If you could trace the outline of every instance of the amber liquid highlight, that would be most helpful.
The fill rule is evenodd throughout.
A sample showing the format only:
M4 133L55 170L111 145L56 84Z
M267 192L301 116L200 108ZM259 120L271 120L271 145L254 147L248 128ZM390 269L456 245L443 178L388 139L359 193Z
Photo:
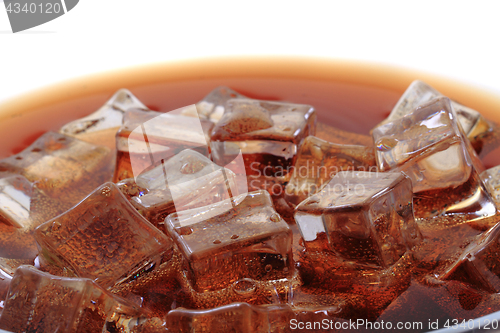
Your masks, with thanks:
M424 80L444 94L461 103L477 110L490 119L500 122L500 97L481 90L423 73L374 64L367 64L319 59L281 58L233 58L160 64L122 70L78 79L42 89L2 103L0 110L0 158L9 156L22 150L43 133L50 130L58 130L63 124L86 115L96 110L118 89L127 88L150 108L157 111L168 111L197 102L216 86L225 85L252 98L287 101L313 105L318 113L319 132L324 134L327 130L323 125L330 125L344 130L367 135L370 129L386 117L409 84L416 79ZM496 154L490 153L485 162L487 167L500 164L500 158L493 158Z

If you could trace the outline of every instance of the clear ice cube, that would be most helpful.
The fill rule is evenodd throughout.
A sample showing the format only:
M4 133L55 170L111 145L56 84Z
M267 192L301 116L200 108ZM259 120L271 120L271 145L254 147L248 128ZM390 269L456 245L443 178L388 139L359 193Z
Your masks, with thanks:
M14 175L4 178L0 178L0 183L3 183L7 190L0 194L0 201L4 206L0 210L0 261L7 259L28 259L32 261L38 254L36 242L33 236L34 229L39 225L69 209L73 204L71 201L67 202L46 196L43 191L38 189L37 184L33 184L21 175Z
M375 158L372 147L338 144L328 142L313 136L308 136L300 147L291 177L285 189L285 194L287 201L297 205L302 201L311 195L319 191L323 185L330 181L331 178L340 171L377 171Z
M104 287L109 287L122 282L137 274L141 274L171 257L172 243L166 236L147 221L134 209L116 186L112 183L106 183L99 187L84 200L67 212L39 226L34 233L40 248L40 263L49 266L54 266L72 272L77 276L91 278Z
M291 251L292 233L288 226L274 209L269 194L264 191L258 191L240 195L233 199L219 202L206 207L184 211L182 215L176 213L169 215L165 221L168 234L174 239L187 261L190 269L191 283L196 291L214 290L221 289L238 280L248 278L261 281L285 278L292 273L293 267Z
M459 213L467 214L467 219L480 219L492 217L496 212L493 202L480 179L479 175L484 169L483 165L458 124L456 120L456 115L448 98L441 97L419 107L409 114L392 122L376 127L373 131L373 136L376 147L376 157L379 168L383 171L392 170L401 170L412 179L413 189L416 195L414 200L416 217L428 217L446 214L451 215ZM454 191L447 191L451 187ZM447 195L442 195L445 190Z
M148 193L131 198L131 202L148 220L154 224L162 223L165 217L171 213L205 206L229 199L240 194L236 176L232 171L219 166L203 155L193 150L186 149L155 168L140 175L136 179L137 186L147 189ZM244 184L246 185L246 178Z
M68 208L80 201L102 183L110 180L112 173L112 156L111 151L108 147L94 145L65 135L52 132L47 132L38 139L34 143L19 154L0 160L0 176L10 174L18 174L23 176L29 181L35 184L40 191L50 197L69 204Z
M26 228L30 223L30 215L31 211L30 206L33 189L33 184L31 183L25 178L21 176L10 176L12 177L0 178L0 222L6 223L18 228Z
M395 172L380 173L359 171L353 172L342 171L336 174L328 184L319 192L300 203L296 209L295 218L306 247L313 249L323 249L334 253L341 258L376 267L387 267L393 264L409 249L418 243L421 237L420 232L414 220L412 206L412 189L410 179L401 173Z
M484 171L483 171L480 176L484 183L488 192L491 196L495 203L497 208L500 208L500 166L497 166Z
M419 80L414 80L401 97L388 117L381 124L392 122L409 114L418 107L419 107L439 97L443 97L445 96L427 84ZM475 131L474 127L485 121L482 117L479 112L451 100L451 103L456 112L458 120L465 134L469 135L471 132L475 137L474 130Z
M115 143L115 135L117 131L122 124L124 113L130 109L138 109L147 110L147 107L142 103L129 91L125 89L120 89L101 107L93 113L85 117L73 121L63 126L58 132L66 135L76 137L81 140L95 144L104 145L114 149Z
M316 116L314 108L308 105L254 100L243 100L236 99L227 101L225 113L213 129L211 137L212 159L219 165L226 165L240 149L244 159L247 175L286 175L293 164L300 144L305 137L315 134Z
M0 317L0 328L14 332L37 332L41 333L64 332L72 333L83 332L100 332L111 323L121 329L125 329L128 322L141 313L140 309L135 305L108 292L90 280L79 278L66 278L55 276L39 271L31 266L21 266L16 272L11 282L9 290L4 303L4 309Z
M448 98L440 98L421 106L411 113L392 122L376 127L373 131L373 136L376 147L376 156L379 167L382 171L392 170L397 168L405 172L412 180L415 192L461 185L469 179L471 172L474 167L481 173L482 165L466 140L456 121L456 116Z
M205 119L211 120L212 122L217 123L223 115L225 111L225 105L228 100L233 99L246 99L246 97L233 90L225 86L221 86L214 89L199 102L196 105L197 110L198 108L199 115Z
M116 136L117 159L114 182L128 178L135 178L143 172L149 170L174 156L185 149L193 149L209 157L209 132L213 126L212 122L195 117L187 116L183 114L187 109L197 113L196 106L193 105L165 113L136 110L128 111L125 115L123 124Z
M500 264L499 260L500 246L500 223L497 224L479 236L475 241L468 245L460 256L444 273L440 274L439 278L445 280L459 280L473 285L480 289L485 290L489 292L496 293L500 292Z

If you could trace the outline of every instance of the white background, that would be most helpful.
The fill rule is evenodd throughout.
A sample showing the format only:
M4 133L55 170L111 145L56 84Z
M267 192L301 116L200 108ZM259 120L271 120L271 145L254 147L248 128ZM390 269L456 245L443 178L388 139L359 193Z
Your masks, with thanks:
M58 19L23 32L12 34L6 12L0 7L0 101L48 84L83 75L141 64L174 60L227 55L296 55L373 61L422 70L478 85L500 94L500 1L337 1L251 1L245 2L229 1L107 0L81 0L74 9Z

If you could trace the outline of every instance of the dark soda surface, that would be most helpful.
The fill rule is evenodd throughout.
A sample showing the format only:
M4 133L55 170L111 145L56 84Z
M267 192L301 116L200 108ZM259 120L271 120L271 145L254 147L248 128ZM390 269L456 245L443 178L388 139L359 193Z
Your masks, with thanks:
M285 101L312 105L317 109L318 121L316 136L325 140L338 143L372 145L368 131L386 117L408 84L390 88L371 83L336 80L314 79L308 77L282 78L277 74L273 77L218 76L202 75L195 77L187 75L185 80L157 82L141 82L134 86L126 86L142 101L153 110L166 112L198 101L216 86L225 85L251 98ZM442 320L458 318L471 319L500 309L500 304L496 297L453 282L440 285L427 280L424 273L443 264L439 258L445 256L452 258L460 254L462 249L476 236L482 232L481 227L472 227L466 224L459 224L454 227L457 237L453 239L446 230L437 231L430 227L421 229L426 241L415 255L419 264L413 277L395 275L387 284L386 288L364 299L360 298L359 293L349 294L348 290L363 287L354 283L346 287L346 294L337 293L330 297L344 297L346 304L332 317L353 318L357 316L374 320L379 317L389 321L410 321L420 318L427 324L427 319L438 318ZM115 88L110 88L108 92L90 94L73 99L69 99L53 96L50 104L41 104L25 111L21 105L17 113L2 117L0 110L0 158L5 158L24 149L43 133L49 130L56 130L69 121L94 112L113 92ZM182 290L184 286L173 285L155 286L139 279L130 287L135 292L146 293L145 303L160 304L155 299L164 297L167 289L173 296L161 303L175 302L187 308L209 308L221 305L218 299L225 291L213 296L198 294L193 290ZM299 243L300 235L297 229L292 227L294 258L300 258L303 248ZM329 261L327 265L310 268L320 274L326 270L345 269L342 263ZM500 164L500 155L492 152L484 160L487 168ZM301 320L312 320L321 316L307 311L301 314ZM413 258L403 257L394 265L403 269ZM308 263L323 262L329 258L321 257L319 250ZM153 304L154 312L159 314L168 311L170 307L160 308ZM303 293L308 303L315 299L301 289L298 294ZM309 291L314 295L314 289L321 286L312 281ZM128 289L124 287L117 293L127 296ZM449 253L451 246L455 247L457 253ZM277 286L262 285L261 290ZM353 71L352 75L363 76L360 72ZM392 302L395 294L401 294L397 300ZM236 297L232 301L246 301ZM194 298L198 304L190 304ZM262 300L255 300L256 304L261 304ZM332 281L318 281L327 284ZM496 105L489 105L490 110Z

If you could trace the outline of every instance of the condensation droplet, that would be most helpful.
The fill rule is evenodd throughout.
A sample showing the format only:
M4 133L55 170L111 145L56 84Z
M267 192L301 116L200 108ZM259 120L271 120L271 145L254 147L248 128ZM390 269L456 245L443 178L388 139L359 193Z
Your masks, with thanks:
M219 240L215 240L214 239L213 244L219 244L222 242Z
M270 272L272 270L272 266L273 265L269 264L265 266L265 270L266 272Z

